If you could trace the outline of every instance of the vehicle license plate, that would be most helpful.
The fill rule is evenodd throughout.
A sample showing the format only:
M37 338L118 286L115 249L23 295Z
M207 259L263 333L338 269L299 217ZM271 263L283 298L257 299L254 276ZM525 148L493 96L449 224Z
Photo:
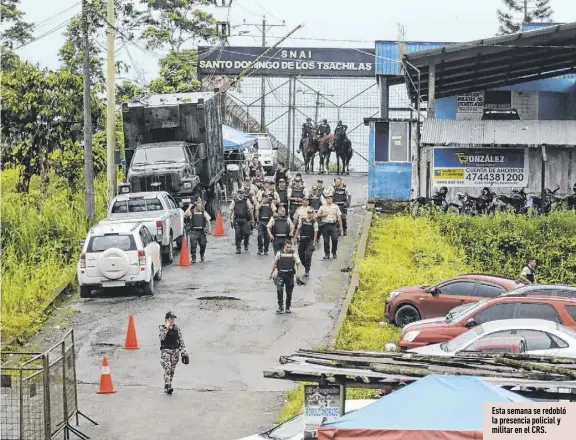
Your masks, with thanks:
M125 281L109 281L107 282L103 282L102 285L104 287L121 287L125 286Z
M185 203L190 203L191 201L191 199L190 198L189 198L182 199L182 202Z

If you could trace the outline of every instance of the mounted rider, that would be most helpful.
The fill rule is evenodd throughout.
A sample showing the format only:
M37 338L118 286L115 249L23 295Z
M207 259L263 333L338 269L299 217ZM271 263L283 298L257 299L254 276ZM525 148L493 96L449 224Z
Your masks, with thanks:
M312 118L307 117L306 121L302 126L302 134L298 150L298 152L302 152L303 150L303 146L305 139L310 138L314 135L315 131L315 126L311 119Z
M335 129L334 134L335 136L339 134L342 134L345 138L347 134L348 125L343 125L341 120L339 120Z
M317 126L316 131L317 135L321 138L323 137L331 134L331 128L329 124L328 123L327 119L323 119L321 123Z

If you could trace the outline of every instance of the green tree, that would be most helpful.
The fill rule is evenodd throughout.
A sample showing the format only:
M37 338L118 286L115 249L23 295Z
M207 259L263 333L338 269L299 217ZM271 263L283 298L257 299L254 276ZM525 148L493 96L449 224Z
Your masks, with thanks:
M200 41L209 41L215 36L215 21L212 15L199 8L213 4L211 0L140 0L148 7L145 22L146 26L140 37L150 49L155 49L167 47L172 51L180 52L188 42L193 45Z
M27 22L23 18L25 14L19 9L20 0L0 0L0 22L1 28L0 35L0 39L3 49L7 49L11 50L20 45L27 43L33 39L32 33L34 29L34 25Z
M201 88L201 84L197 77L197 73L196 69L197 63L197 51L194 49L186 49L179 52L171 51L167 56L160 60L160 75L149 84L150 91L154 93L179 93L199 91Z
M511 34L521 31L522 27L522 23L529 23L538 21L543 22L549 21L553 12L550 5L550 0L502 0L504 4L505 10L499 8L497 13L499 24L499 35Z
M138 85L133 82L124 80L122 83L116 85L116 103L119 105L123 103L128 102L144 93L143 87Z

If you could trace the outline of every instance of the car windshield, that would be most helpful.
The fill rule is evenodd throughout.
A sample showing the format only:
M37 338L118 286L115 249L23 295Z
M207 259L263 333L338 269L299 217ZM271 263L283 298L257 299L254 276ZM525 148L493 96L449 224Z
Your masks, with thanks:
M144 148L137 149L132 160L132 164L137 165L143 165L157 163L185 162L185 155L183 146L179 145L180 146L164 146Z
M271 439L278 440L286 440L291 439L303 433L305 429L304 419L303 415L299 415L291 419L286 422L279 425L266 433L266 437Z
M258 142L258 150L271 150L271 145L269 141L267 140L262 140Z
M456 314L452 314L452 311L447 314L445 321L447 324L459 321L468 314L481 308L485 303L492 298L488 298L461 310L458 310Z
M139 212L159 211L163 210L161 200L157 198L153 198L147 199L141 198L139 199L117 200L114 204L112 208L112 214L132 213Z
M481 335L484 331L482 325L479 325L470 330L447 342L441 344L441 350L448 352L453 352L465 349L477 336Z
M116 248L120 249L124 251L135 250L135 244L133 238L129 235L107 235L105 236L98 236L92 237L87 250L89 252L102 252L108 249L112 248Z

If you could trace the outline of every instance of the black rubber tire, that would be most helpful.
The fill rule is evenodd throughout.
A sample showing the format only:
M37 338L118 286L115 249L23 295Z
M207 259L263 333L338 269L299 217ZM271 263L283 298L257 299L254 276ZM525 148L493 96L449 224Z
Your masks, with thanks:
M80 286L80 297L83 298L90 298L91 296L92 288L85 286Z
M162 254L162 258L164 263L168 264L172 264L174 261L174 255L173 236L171 231L170 236L170 241L168 247L169 248L168 252Z
M155 293L155 289L154 276L152 276L149 282L144 284L143 287L143 294L149 296L153 296ZM152 273L153 271L153 266L152 268Z
M176 244L176 249L179 250L181 249L182 245L183 236L180 236L175 240Z
M160 267L158 271L154 277L154 279L157 281L162 281L163 269L161 264Z
M411 305L403 305L396 310L395 317L395 323L399 328L403 328L406 325L413 322L421 320L421 315L417 308Z

